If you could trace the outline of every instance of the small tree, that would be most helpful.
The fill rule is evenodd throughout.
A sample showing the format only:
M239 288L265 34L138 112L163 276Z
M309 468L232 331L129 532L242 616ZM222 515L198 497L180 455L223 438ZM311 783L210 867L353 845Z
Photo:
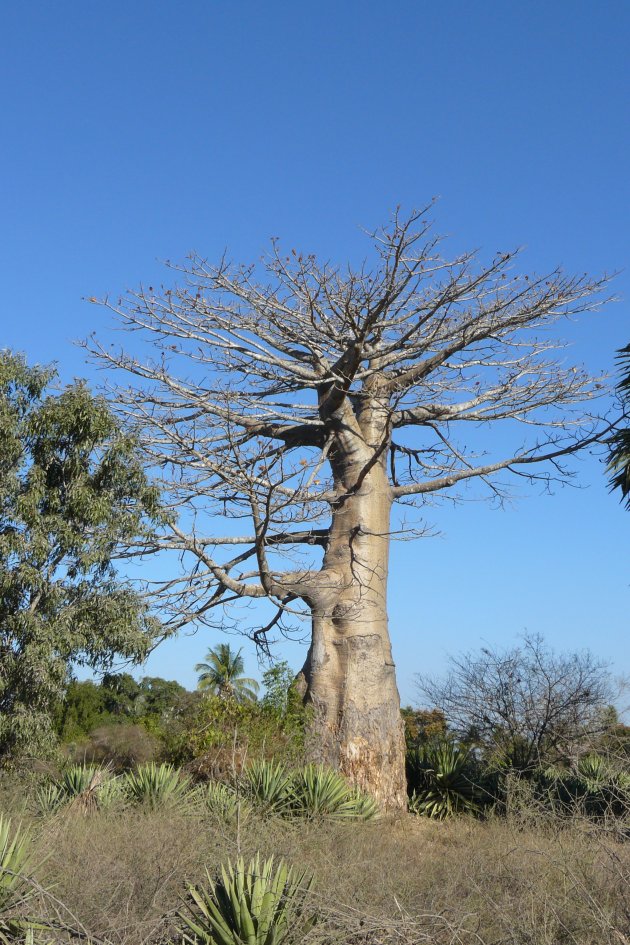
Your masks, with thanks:
M541 636L525 636L521 645L505 650L484 648L478 653L468 653L449 659L449 672L441 680L418 675L418 688L424 702L440 709L450 728L461 740L481 746L488 761L521 770L527 770L539 765L552 763L577 751L587 749L601 732L606 715L602 710L609 705L612 697L611 678L606 666L587 652L557 655L545 645Z
M234 653L229 644L219 644L216 648L207 650L206 661L196 664L195 671L199 673L198 688L222 698L234 699L239 702L248 701L255 701L259 686L256 680L244 676L244 662L240 651Z
M140 660L159 629L139 594L118 578L113 563L120 543L140 539L159 519L157 490L148 484L132 440L122 432L104 400L92 396L85 385L77 382L59 394L46 393L56 373L52 368L28 367L21 356L0 351L0 758L45 749L53 740L53 712L64 692L71 663L107 670L116 655Z
M224 625L232 603L249 600L270 601L269 621L251 633L258 642L295 615L311 617L311 646L301 674L304 699L311 706L309 750L313 759L341 769L354 783L392 807L405 805L404 736L387 620L390 534L421 535L426 504L441 494L456 498L476 480L499 502L509 489L506 479L547 484L571 474L563 460L610 431L593 406L603 383L555 354L551 328L564 317L598 307L606 280L553 272L532 276L515 274L516 253L500 252L483 265L469 252L450 260L442 255L425 210L403 217L397 212L388 225L373 232L374 260L354 267L319 263L313 255L282 251L276 240L259 276L252 266L211 265L197 255L177 269L182 281L170 288L147 286L110 305L132 337L147 342L136 354L94 342L101 363L124 371L131 384L117 389L118 408L140 426L148 464L160 470L171 507L182 514L149 548L170 550L183 570L162 585L161 602L174 629L190 622ZM415 524L408 507L415 503L422 509ZM395 518L394 505L405 506L405 514ZM242 606L235 621L244 630Z

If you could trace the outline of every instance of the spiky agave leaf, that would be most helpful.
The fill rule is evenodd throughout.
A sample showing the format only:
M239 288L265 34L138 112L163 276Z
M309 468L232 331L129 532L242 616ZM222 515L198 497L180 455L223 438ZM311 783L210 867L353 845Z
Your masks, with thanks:
M212 815L227 822L235 821L239 815L242 819L251 812L251 807L233 788L221 782L210 782L199 789L198 796L204 808Z
M601 756L595 753L591 753L580 758L576 765L576 772L580 778L582 778L589 790L596 790L604 785L610 783L613 777L613 773L607 761Z
M169 764L158 764L153 762L139 766L136 771L126 772L123 778L123 785L125 794L131 801L145 805L151 808L181 804L186 799L192 785L189 777L181 775L179 771Z
M67 796L59 784L53 782L49 782L39 787L36 794L35 799L36 808L38 813L45 816L54 814L62 807L67 800Z
M229 860L215 880L206 870L207 885L189 886L186 908L177 914L184 926L179 930L186 943L197 945L282 945L289 935L299 940L316 922L316 914L307 914L306 905L312 879L280 861L275 869L273 857L261 863L259 854L246 865L240 857L234 866Z
M76 797L88 790L96 774L100 770L98 766L90 764L78 763L67 766L62 773L57 783L68 798Z
M74 764L67 767L59 778L41 786L35 795L38 812L45 815L55 813L70 804L74 809L88 812L102 806L108 799L113 790L112 783L118 779L112 778L110 767L85 764Z
M290 810L292 802L292 780L291 775L284 764L263 760L252 761L244 770L242 781L244 791L251 800L266 813L284 814Z
M33 887L29 880L29 875L34 867L30 834L19 826L12 829L11 822L0 813L0 945L10 945L27 940L35 927L44 928L41 924L19 915L19 910L33 895Z
M339 819L369 819L377 814L378 806L374 800L352 789L340 773L321 765L310 764L294 774L292 784L293 795L292 810L297 815L315 818L320 817Z

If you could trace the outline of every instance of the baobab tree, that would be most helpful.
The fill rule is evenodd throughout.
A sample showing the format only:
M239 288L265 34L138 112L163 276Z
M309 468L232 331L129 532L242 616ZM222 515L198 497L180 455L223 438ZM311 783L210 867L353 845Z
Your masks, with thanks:
M386 226L372 233L373 262L341 268L293 250L285 254L276 240L261 268L233 265L225 258L215 266L196 256L170 269L176 273L172 288L143 287L116 301L104 300L127 329L140 335L145 346L133 353L94 341L90 346L104 365L127 372L130 381L115 389L119 408L137 428L150 466L161 471L174 516L162 535L135 550L170 549L183 564L181 571L155 589L172 625L217 622L213 610L264 599L276 608L267 625L252 632L259 644L291 614L310 614L311 642L301 677L305 701L312 707L311 756L334 766L391 808L404 804L404 742L385 605L391 533L413 534L407 515L392 517L393 504L423 506L438 493L456 496L463 485L477 479L495 496L504 496L508 477L546 482L572 474L562 461L603 434L606 426L591 406L603 388L599 380L559 360L548 329L561 319L601 306L605 278L570 277L557 270L541 277L516 274L517 252L500 253L483 266L472 252L450 260L443 255L425 209L405 217L398 211ZM483 432L501 425L506 433L483 442Z

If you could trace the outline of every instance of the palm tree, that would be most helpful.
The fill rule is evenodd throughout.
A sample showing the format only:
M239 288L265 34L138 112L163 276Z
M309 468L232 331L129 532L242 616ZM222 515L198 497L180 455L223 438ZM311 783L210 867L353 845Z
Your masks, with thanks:
M215 648L207 651L206 662L196 664L195 671L199 673L198 688L223 698L232 698L239 702L254 701L260 686L256 680L243 676L244 664L240 649L236 654L232 651L230 645L222 643Z
M630 427L626 426L625 428L618 429L609 441L610 449L608 468L611 473L611 489L620 489L622 497L628 510L630 510ZM618 359L622 367L622 376L617 388L624 411L624 416L626 420L630 419L630 344L618 351Z

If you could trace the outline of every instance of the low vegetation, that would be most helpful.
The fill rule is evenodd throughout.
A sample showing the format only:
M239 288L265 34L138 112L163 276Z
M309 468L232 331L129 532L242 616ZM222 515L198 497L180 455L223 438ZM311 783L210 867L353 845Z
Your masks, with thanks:
M51 816L30 818L24 785L4 782L3 805L14 823L31 820L30 863L23 874L37 881L29 902L11 904L11 916L31 917L48 926L48 932L35 932L35 942L182 945L183 931L195 942L195 931L182 920L200 921L190 890L195 889L208 909L218 884L244 864L244 875L256 856L304 873L302 909L285 940L303 945L454 945L495 945L499 942L511 945L620 945L630 936L630 850L625 840L627 821L612 817L589 819L577 808L561 817L543 811L519 781L502 813L489 811L484 819L463 815L436 822L426 817L381 818L362 823L328 818L299 819L264 815L254 806L245 817L227 818L199 804L160 808L131 805L118 809L95 810L87 816L71 805ZM300 922L314 916L318 922L306 933ZM55 884L51 895L38 891L53 879ZM18 927L14 927L12 943L22 941Z
M303 734L308 717L295 695L288 666L270 670L262 699L236 698L224 691L194 694L164 680L109 676L100 684L73 683L69 705L57 714L59 730L70 738L49 763L6 770L0 785L0 945L298 945L469 945L621 945L630 939L630 847L630 776L628 731L608 706L595 707L580 730L580 721L543 741L534 757L516 716L508 730L496 722L494 731L457 728L441 708L404 710L410 812L392 818L328 767L304 763ZM134 750L145 743L138 730L151 739L152 753Z

